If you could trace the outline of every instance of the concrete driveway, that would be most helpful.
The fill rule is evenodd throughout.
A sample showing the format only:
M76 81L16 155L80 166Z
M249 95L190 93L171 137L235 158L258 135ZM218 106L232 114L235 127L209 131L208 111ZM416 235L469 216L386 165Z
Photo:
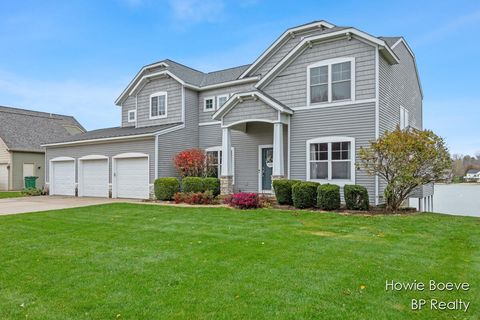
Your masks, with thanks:
M0 215L14 214L30 212L34 212L79 207L118 202L141 202L139 201L133 200L101 198L77 197L57 196L37 196L35 197L25 197L0 199Z

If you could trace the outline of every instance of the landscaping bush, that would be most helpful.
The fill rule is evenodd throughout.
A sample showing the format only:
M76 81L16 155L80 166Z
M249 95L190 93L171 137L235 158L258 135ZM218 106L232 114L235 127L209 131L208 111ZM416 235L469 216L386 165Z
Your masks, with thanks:
M317 187L317 207L324 210L338 210L340 207L340 188L338 185L328 184L324 184Z
M42 189L32 188L25 188L27 189L23 189L21 193L26 196L38 196L43 195L45 194L43 190Z
M369 198L367 190L365 187L357 185L344 185L344 197L347 209L354 210L369 210Z
M200 149L188 149L176 154L173 160L176 169L180 177L186 177L188 176L199 177L203 175L205 170L206 163L206 159L205 152Z
M220 179L212 177L208 177L203 179L204 187L205 191L210 191L212 192L214 196L218 196L220 193Z
M208 190L209 191L201 192L194 192L182 193L178 192L174 195L174 199L175 203L199 204L214 204L218 202L212 192Z
M277 179L272 182L276 198L278 203L280 204L291 205L293 204L292 195L292 189L293 185L301 181L297 180L279 179Z
M204 192L205 190L204 182L202 178L198 177L184 177L182 180L182 192L186 193L191 192L195 193L198 192Z
M300 209L305 208L315 207L317 194L317 189L320 184L315 182L300 182L292 185L292 196L293 204L295 207Z
M231 196L228 201L230 206L240 209L248 209L261 208L260 201L258 194L254 193L239 192ZM225 201L226 197L224 200Z
M163 178L159 178L155 180L154 184L154 188L155 196L158 200L162 200L167 201L172 200L175 193L179 191L179 182L177 178L173 177L165 177Z

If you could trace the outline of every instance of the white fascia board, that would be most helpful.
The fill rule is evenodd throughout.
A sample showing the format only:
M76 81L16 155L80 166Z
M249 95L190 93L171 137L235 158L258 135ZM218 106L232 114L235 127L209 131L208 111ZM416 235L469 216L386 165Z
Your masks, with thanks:
M169 76L173 79L180 83L180 84L185 85L184 81L179 78L169 71L167 70L163 70L165 71L162 71L144 76L138 81L136 85L129 91L128 95L130 96L135 92L137 88L143 84L144 80L146 80L157 77L165 75Z
M330 28L334 27L334 25L325 21L316 22L297 27L288 29L271 45L264 51L262 55L255 60L253 64L249 66L249 68L242 73L239 78L241 79L245 77L249 72L258 67L269 54L276 49L278 45L282 43L286 37L290 36L295 33L298 32L315 27L322 27Z
M170 66L166 63L164 62L160 62L145 66L138 72L134 78L127 86L122 92L118 98L116 99L115 104L118 105L124 95L133 84L134 83L138 80L143 72L148 69L157 67L162 66L166 67Z
M313 42L321 41L342 36L348 36L354 35L366 40L374 44L386 49L390 52L393 59L398 62L398 58L388 46L384 41L367 34L354 28L350 28L342 30L315 36L306 37L271 69L254 87L259 88L265 83L279 70L293 57L304 47Z
M211 118L215 120L222 116L233 107L237 104L239 99L243 97L256 97L258 98L268 105L281 112L290 114L294 113L292 111L285 108L269 98L259 92L255 91L242 93L241 94L237 93L231 96L217 112L215 112Z
M82 144L89 143L104 142L121 140L138 139L138 138L151 137L155 134L153 133L149 133L147 134L131 135L127 136L113 137L106 138L90 139L67 142L63 142L46 144L40 145L43 147L55 146L70 145Z

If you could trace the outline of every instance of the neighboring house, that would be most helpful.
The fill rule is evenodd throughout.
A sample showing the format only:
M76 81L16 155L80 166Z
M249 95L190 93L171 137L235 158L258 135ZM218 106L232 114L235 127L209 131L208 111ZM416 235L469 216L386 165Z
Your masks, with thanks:
M208 73L201 72L168 59L145 66L138 72L115 102L121 109L121 126L93 131L68 139L53 141L47 145L48 174L46 178L52 194L74 194L77 187L79 195L124 197L129 198L149 198L155 178L176 175L172 160L175 154L185 149L198 147L206 150L213 161L210 165L218 168L223 193L242 191L257 192L271 192L271 179L282 177L338 184L359 184L367 188L373 203L379 204L386 184L356 168L359 147L365 147L387 130L392 130L397 126L422 129L422 93L413 52L402 37L376 37L351 27L339 27L325 21L316 21L287 30L251 64ZM427 195L420 187L416 195L422 198Z
M40 145L52 140L61 139L67 139L77 134L85 132L85 130L73 117L0 106L0 190L20 190L24 188L24 176L37 176L37 187L43 188L45 179L44 177L45 167L45 148Z
M480 182L480 169L469 169L466 173L464 180L468 182Z

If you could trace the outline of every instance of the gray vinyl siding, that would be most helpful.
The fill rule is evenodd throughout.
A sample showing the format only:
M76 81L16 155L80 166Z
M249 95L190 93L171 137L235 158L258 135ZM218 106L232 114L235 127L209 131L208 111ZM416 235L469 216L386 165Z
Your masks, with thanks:
M101 155L109 157L109 181L111 184L111 173L112 157L122 153L130 153L134 152L139 153L144 153L150 156L149 157L150 183L153 183L154 178L155 146L153 137L148 139L117 142L110 141L112 142L83 145L58 147L47 147L46 152L46 157L47 161L45 178L48 183L49 177L49 161L54 158L59 157L71 157L76 159L76 171L78 175L78 158L89 155ZM77 183L78 181L78 177L76 177Z
M356 100L369 99L375 98L375 49L374 47L356 39L349 40L343 39L329 42L322 42L313 46L311 49L307 48L263 89L267 93L286 105L291 108L300 107L305 107L307 100L307 67L314 63L329 59L344 57L346 58L355 57Z
M141 127L166 124L171 123L181 122L182 108L181 85L175 80L171 78L163 78L159 79L156 79L146 84L138 94L137 109L137 127ZM150 113L150 95L157 92L161 92L162 91L167 92L167 118L155 119L149 119Z
M310 30L300 33L296 33L294 38L288 36L275 52L271 53L267 60L257 69L259 70L254 70L253 75L264 75L272 68L285 56L299 43L303 40L303 37L309 36L322 33L320 28L315 28L314 30Z
M3 140L0 137L0 164L5 164L10 163L11 157L7 147Z
M161 177L178 176L173 163L173 159L176 154L184 150L194 148L198 148L199 141L198 138L198 132L199 128L198 123L198 95L196 92L189 89L185 89L185 103L186 107L185 124L185 128L181 129L162 135L158 136L158 155L159 159L158 166L158 176Z
M36 181L36 187L42 189L43 189L45 180L45 153L16 152L12 152L12 162L10 171L11 177L11 190L20 190L24 189L23 164L34 164L34 176L39 177Z
M291 119L291 140L290 144L291 150L290 154L291 158L290 166L291 172L291 179L297 179L306 180L306 164L307 158L306 141L315 138L331 136L343 136L355 138L355 160L358 164L358 152L360 147L367 147L370 141L375 140L375 103L357 105L330 107L308 110L296 111ZM374 177L368 175L362 170L357 170L355 175L356 183L366 187L369 193L370 198L374 203L375 191L375 181Z
M409 121L410 125L418 129L423 129L422 118L422 100L419 83L415 70L414 60L403 43L399 43L393 50L400 59L400 63L395 65L389 65L384 58L380 56L379 63L379 110L380 114L379 123L380 135L386 131L392 131L400 122L400 105L409 110Z
M129 96L122 105L122 116L121 114L122 120L122 127L133 127L135 126L135 122L128 122L128 111L136 109L135 96Z
M252 89L255 83L247 83L249 84L244 84L232 86L216 89L209 90L200 92L198 101L199 119L199 123L206 122L210 122L214 121L212 117L216 110L210 111L204 111L204 98L209 97L215 97L215 104L216 102L216 97L222 95L229 94L227 95L232 95L235 93L241 92L248 91ZM221 106L216 106L217 110Z
M263 101L250 99L239 103L234 106L229 112L224 115L223 120L223 125L229 125L236 122L244 120L253 119L261 119L273 121L278 121L278 111L267 105Z

